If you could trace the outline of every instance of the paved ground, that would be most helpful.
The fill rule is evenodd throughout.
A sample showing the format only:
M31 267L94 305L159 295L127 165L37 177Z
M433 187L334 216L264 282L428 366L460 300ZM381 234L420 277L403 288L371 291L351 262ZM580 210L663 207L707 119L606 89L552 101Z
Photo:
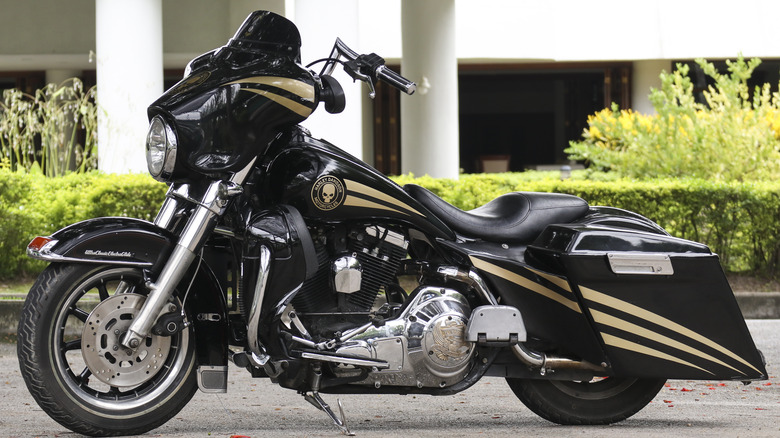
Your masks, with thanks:
M534 415L519 403L502 379L485 379L464 393L448 397L414 396L342 396L348 420L358 437L382 437L437 436L441 437L504 436L650 437L667 436L702 437L780 437L780 320L751 320L749 326L757 344L766 356L770 380L746 386L736 382L712 382L670 381L651 404L627 421L607 427L562 427L547 422ZM210 395L199 393L181 413L165 425L146 435L170 438L197 437L229 437L234 434L255 437L336 437L341 436L324 416L296 394L277 387L264 380L253 380L235 366L232 370L228 394ZM20 377L13 344L3 343L0 349L0 437L61 437L76 436L49 419L33 401ZM326 401L336 406L335 396L325 395Z

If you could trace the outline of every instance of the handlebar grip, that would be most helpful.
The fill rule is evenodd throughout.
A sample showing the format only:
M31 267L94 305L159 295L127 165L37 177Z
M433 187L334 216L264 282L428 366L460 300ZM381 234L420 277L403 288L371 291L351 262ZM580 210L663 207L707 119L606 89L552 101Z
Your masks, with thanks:
M378 79L391 85L409 95L412 95L416 90L416 84L400 75L384 65L381 65L377 67L375 72Z

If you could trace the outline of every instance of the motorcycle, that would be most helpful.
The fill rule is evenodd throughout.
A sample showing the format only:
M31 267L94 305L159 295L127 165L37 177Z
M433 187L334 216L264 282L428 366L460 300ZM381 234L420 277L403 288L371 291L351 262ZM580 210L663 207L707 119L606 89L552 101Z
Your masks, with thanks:
M338 114L345 106L344 91L331 74L337 66L372 89L381 80L411 95L416 85L388 68L377 54L358 54L338 39L319 73L300 65L300 36L294 24L279 15L260 10L250 15L227 45L191 60L182 79L148 108L150 125L145 146L149 173L170 187L154 223L132 218L96 218L32 239L27 254L50 263L32 287L21 314L18 333L18 361L28 389L42 409L60 424L78 433L99 436L141 434L159 426L180 412L197 390L218 394L227 391L229 364L301 394L329 417L343 433L350 434L340 401L337 415L321 394L457 394L487 376L504 377L520 401L539 416L558 424L607 424L625 420L650 402L669 378L752 381L768 378L763 358L755 346L716 256L705 245L675 238L644 216L615 208L596 207L573 195L511 192L471 211L459 210L418 185L399 186L374 169L298 125L322 103L326 111Z

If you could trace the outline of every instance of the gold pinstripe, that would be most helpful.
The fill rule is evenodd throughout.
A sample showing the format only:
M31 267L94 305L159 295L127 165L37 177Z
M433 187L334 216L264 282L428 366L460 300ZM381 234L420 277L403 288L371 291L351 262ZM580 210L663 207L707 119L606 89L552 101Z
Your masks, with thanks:
M258 76L256 77L251 77L229 82L225 85L238 84L250 84L269 85L287 91L296 95L305 100L313 102L315 97L315 91L313 86L304 82L288 78L272 76Z
M479 269L485 271L530 290L555 301L578 313L583 313L578 303L552 290L534 282L513 272L470 255L471 263Z
M672 348L698 356L726 367L744 375L746 374L712 356L673 339L659 334L650 330L599 311L591 309L590 311L595 322L616 328L666 345Z
M348 206L368 208L379 209L390 211L401 214L407 214L400 211L382 204L379 204L372 201L357 197L348 195L345 200L343 205Z
M601 335L604 340L605 344L619 348L658 358L682 364L708 373L713 375L715 374L705 369L683 360L657 350L605 333L601 333Z
M285 97L272 93L268 91L249 88L241 88L241 91L248 91L265 97L279 104L304 117L308 117L313 111L313 109Z
M572 292L571 288L566 279L558 277L535 270L536 269L526 268L528 270L546 279L552 283L568 292Z
M661 316L637 306L585 287L578 286L584 298L589 300L624 312L666 328L677 332L681 335L687 337L710 347L743 364L754 370L760 374L759 370L741 357L713 341L681 325Z
M424 215L407 204L386 194L375 189L355 181L345 179L347 190L390 203L401 209L424 217ZM402 213L409 215L406 211ZM398 211L397 209L392 211Z

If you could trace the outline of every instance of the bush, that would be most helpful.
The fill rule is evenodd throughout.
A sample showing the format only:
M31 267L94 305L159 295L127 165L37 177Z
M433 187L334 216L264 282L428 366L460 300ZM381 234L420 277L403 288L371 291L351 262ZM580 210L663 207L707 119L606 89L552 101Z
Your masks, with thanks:
M41 175L4 171L0 171L0 279L37 274L46 264L26 257L25 247L37 235L48 235L65 226L86 219L104 216L118 216L133 217L149 220L154 218L164 198L167 187L144 174L112 175L93 172L81 174L72 173L60 178L47 178Z
M85 90L81 81L77 78L71 78L60 84L49 84L30 95L24 93L17 89L4 90L0 102L0 167L16 171L39 173L43 172L48 176L62 176L71 171L84 172L95 169L97 162L97 106L95 101L96 93L95 87Z
M585 180L573 178L565 181L558 180L556 173L542 174L531 172L522 174L486 174L462 175L459 181L427 177L415 178L409 175L393 177L398 184L415 183L423 186L462 209L471 209L483 204L503 193L515 191L558 192L580 196L593 205L604 205L635 211L658 223L674 236L704 243L720 256L725 269L731 272L748 272L775 276L780 263L780 183L757 183L721 182L697 179L637 181L631 180L601 181Z
M613 171L625 176L637 178L695 178L725 181L749 181L776 180L780 178L780 94L770 92L769 83L756 88L751 97L746 83L756 66L761 62L757 59L746 61L741 56L734 62L727 61L730 75L719 74L713 65L701 59L696 61L703 71L714 80L715 84L702 92L704 103L697 102L692 83L688 75L688 66L679 64L673 74L661 73L662 88L651 92L650 99L657 113L651 117L628 110L620 110L614 103L611 108L600 111L588 118L588 127L583 133L581 141L573 141L566 151L571 159L582 160L595 169Z
M675 236L706 243L719 255L727 271L769 274L777 272L780 259L780 183L758 183L716 182L696 179L676 180L662 179L651 181L614 180L613 176L604 177L607 181L583 179L583 172L574 172L573 178L561 182L558 172L527 172L516 173L464 175L458 181L406 175L392 178L400 184L413 183L422 185L462 209L473 209L508 191L530 191L567 193L582 197L592 205L607 205L638 212L657 222ZM109 216L123 216L153 220L164 198L166 186L143 174L123 175L110 175L98 173L72 174L59 178L47 178L37 175L0 171L0 279L37 274L45 264L26 258L25 249L30 240L37 235L47 235L74 222L94 217Z

